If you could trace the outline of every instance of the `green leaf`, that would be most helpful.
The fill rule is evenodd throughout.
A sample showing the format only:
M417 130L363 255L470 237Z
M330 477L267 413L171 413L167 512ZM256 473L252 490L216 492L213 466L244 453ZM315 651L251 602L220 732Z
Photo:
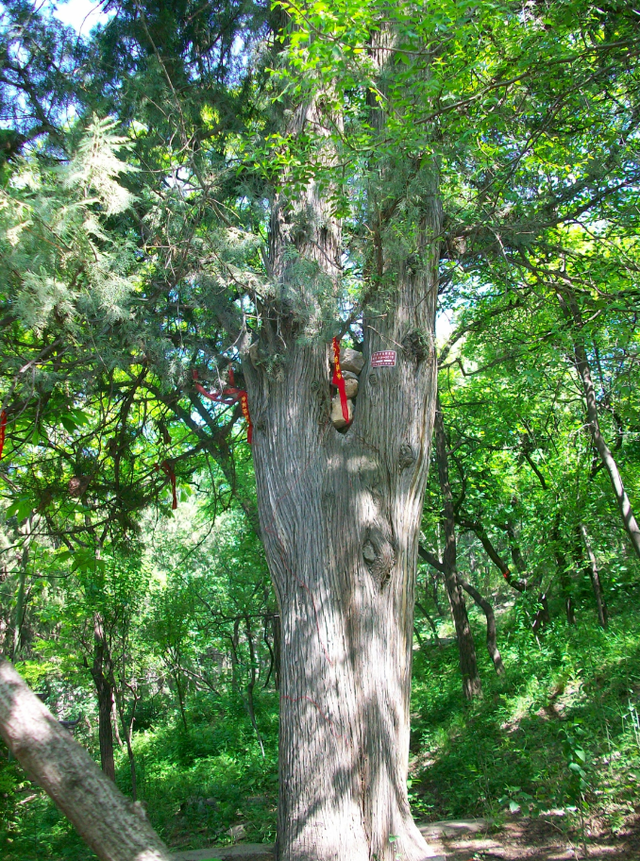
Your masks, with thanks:
M35 506L34 501L30 496L22 496L9 505L6 511L6 517L16 516L19 522L30 516Z

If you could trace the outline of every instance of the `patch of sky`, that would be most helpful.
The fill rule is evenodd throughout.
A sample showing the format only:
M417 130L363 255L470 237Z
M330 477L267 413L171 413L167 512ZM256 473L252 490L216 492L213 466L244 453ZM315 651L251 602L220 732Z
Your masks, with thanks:
M96 2L96 0L68 0L68 2L59 2L51 4L52 14L63 23L74 28L79 35L87 36L93 28L100 24L105 24L113 16L113 12L105 13L102 9L106 6L106 2Z
M455 326L455 317L453 311L441 309L437 312L435 324L436 334L436 340L438 344L444 344L451 334Z

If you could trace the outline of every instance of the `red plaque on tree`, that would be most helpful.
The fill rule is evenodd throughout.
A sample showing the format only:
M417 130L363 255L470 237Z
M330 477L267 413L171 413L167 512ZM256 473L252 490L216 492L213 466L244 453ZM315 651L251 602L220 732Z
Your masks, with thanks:
M390 350L386 350L382 351L374 352L371 357L371 367L394 367L396 364L396 351Z

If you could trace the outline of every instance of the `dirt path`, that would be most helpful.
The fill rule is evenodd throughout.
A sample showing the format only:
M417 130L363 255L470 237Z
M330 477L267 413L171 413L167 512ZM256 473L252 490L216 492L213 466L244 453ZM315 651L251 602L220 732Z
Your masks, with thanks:
M503 824L498 830L485 819L430 823L421 826L421 830L430 845L445 856L448 861L543 861L575 861L586 857L578 834L565 829L559 816L535 819L514 819ZM592 825L587 842L587 858L599 861L640 861L640 815L629 819L624 830L615 835ZM273 861L273 847L254 844L239 844L232 846L177 852L175 861L269 861Z
M578 833L567 831L561 818L555 817L528 820L522 819L507 821L498 831L482 820L455 823L436 823L420 828L431 845L436 844L449 861L528 861L572 861L585 858L584 849ZM587 858L603 861L640 861L640 816L629 821L625 830L615 835L603 830L597 831L592 825L592 834L587 837Z

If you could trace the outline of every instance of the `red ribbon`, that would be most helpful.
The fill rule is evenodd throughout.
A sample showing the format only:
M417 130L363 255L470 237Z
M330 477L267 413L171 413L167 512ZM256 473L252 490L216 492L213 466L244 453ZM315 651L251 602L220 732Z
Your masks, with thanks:
M248 401L248 396L246 391L242 391L239 396L242 413L247 423L247 440L248 444L252 445L252 439L253 427L249 412Z
M236 402L244 390L241 390L232 385L226 387L220 392L208 392L202 385L197 382L197 371L193 370L192 374L194 380L195 388L205 397L216 402L226 403L230 405ZM230 369L229 377L232 383L234 382L233 370Z
M3 409L0 414L0 460L2 459L3 447L4 447L6 426L7 422L7 418L6 411Z
M169 461L165 460L160 464L160 468L167 476L171 482L172 490L172 510L177 509L178 504L177 500L176 479L175 473L171 464Z
M243 415L247 423L247 442L252 445L252 435L253 427L249 412L248 399L248 395L246 391L235 387L235 381L233 368L229 367L229 379L232 385L226 387L220 392L207 392L202 385L197 382L197 370L192 371L195 388L205 397L213 401L231 405L239 401Z
M338 388L341 404L343 417L346 422L350 423L349 413L345 385L345 381L340 366L340 352L339 339L335 336L332 342L334 357L334 372L332 380L332 384Z

